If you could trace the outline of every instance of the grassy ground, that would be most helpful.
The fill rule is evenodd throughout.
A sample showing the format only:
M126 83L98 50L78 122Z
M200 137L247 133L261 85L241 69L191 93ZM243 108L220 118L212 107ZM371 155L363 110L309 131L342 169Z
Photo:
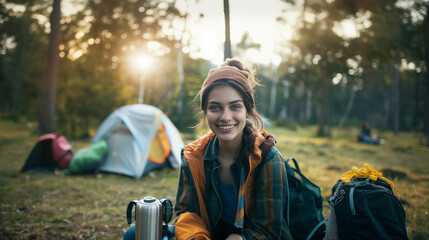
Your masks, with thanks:
M126 208L129 201L150 195L159 198L170 198L174 203L178 174L177 170L164 169L137 180L126 177L104 173L72 176L64 176L52 172L46 173L29 172L18 173L37 140L37 136L32 135L33 126L20 125L0 120L0 239L121 239L125 230L128 226L125 219ZM320 186L326 199L330 196L331 188L340 177L353 166L361 167L365 162L381 172L395 183L394 191L403 203L406 211L409 234L411 239L427 239L429 235L429 148L419 145L421 136L411 133L401 133L396 137L390 132L378 132L386 141L385 145L377 146L359 144L352 141L358 129L345 129L335 133L335 139L314 137L315 128L307 127L293 131L282 128L271 128L267 130L275 135L278 141L278 147L285 157L293 157L299 161L301 169L307 177ZM75 151L86 146L89 140L69 141ZM326 200L324 216L329 214ZM187 141L191 141L193 137L187 136Z

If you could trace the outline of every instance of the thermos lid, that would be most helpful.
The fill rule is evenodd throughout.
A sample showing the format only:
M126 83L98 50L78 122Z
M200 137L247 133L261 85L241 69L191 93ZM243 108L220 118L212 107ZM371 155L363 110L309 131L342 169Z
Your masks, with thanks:
M156 201L158 199L151 197L146 197L142 200L146 203L152 203Z

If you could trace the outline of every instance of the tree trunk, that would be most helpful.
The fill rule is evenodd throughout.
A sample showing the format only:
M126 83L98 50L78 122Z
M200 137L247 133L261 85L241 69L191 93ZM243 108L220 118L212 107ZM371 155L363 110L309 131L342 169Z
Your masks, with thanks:
M325 78L324 78L319 81L321 81L320 90L320 96L321 100L319 102L319 114L318 119L317 136L324 136L326 135L325 128L327 111L329 86L329 81Z
M390 66L385 67L384 73L386 78L387 77L393 80L393 85L388 85L386 88L387 95L386 114L386 126L393 131L395 131L396 118L397 104L397 93L396 70L394 66Z
M27 1L25 5L25 11L22 17L22 24L18 24L19 28L19 34L20 36L17 40L17 47L15 49L17 57L14 61L13 68L12 79L10 79L12 88L10 94L11 94L11 98L9 103L7 103L9 112L14 120L18 120L19 110L22 106L23 100L23 86L26 76L28 79L28 71L26 65L31 64L28 60L29 53L31 53L31 40L30 35L31 17L34 13L32 9L34 8L34 1ZM9 100L8 98L5 99Z
M412 126L413 132L417 132L418 126L419 114L419 110L418 112L419 107L420 95L419 96L420 88L420 84L419 75L416 71L415 76L416 77L415 79L414 98L414 105L413 120L413 124Z
M311 118L312 99L312 91L311 89L307 89L306 91L305 100L305 111L304 124L306 124L310 122Z
M398 68L394 67L394 91L394 105L393 103L394 111L393 115L394 114L393 118L394 122L394 132L395 136L397 136L399 132L400 112L400 85L399 66Z
M283 100L282 107L280 113L280 118L285 119L289 118L288 117L288 113L287 104L289 96L289 85L288 81L284 80L282 81L283 89Z
M53 7L50 18L51 30L49 38L48 61L46 71L46 75L44 81L40 115L39 119L38 134L48 133L54 133L56 128L55 125L56 85L58 68L59 56L60 29L61 9L61 0L53 0Z
M184 26L180 37L178 50L177 57L178 78L179 88L178 98L177 109L177 115L181 117L183 110L183 94L184 77L183 56L183 36L186 32L188 19L188 15L186 15L184 19ZM189 11L189 3L190 2L186 1L187 8Z
M177 60L178 76L179 88L178 99L177 108L177 112L178 116L181 116L182 112L183 100L183 95L182 91L184 79L183 60L182 43L180 43L180 45L178 49Z
M271 90L270 107L270 113L272 118L277 118L276 109L276 105L277 95L276 97L277 91L277 87L279 79L279 77L278 76L274 76L272 82Z
M340 121L338 125L338 129L341 129L343 126L345 121L346 121L349 114L352 108L354 101L356 91L352 88L350 96L346 110Z
M425 58L426 68L429 68L429 6L426 6L426 14L423 23L422 31L424 35L424 40ZM426 88L425 107L426 111L425 112L424 123L424 127L427 138L426 146L429 146L429 71L426 71Z
M232 58L231 42L230 37L230 17L229 4L229 0L224 0L224 7L225 25L225 36L224 55L224 60L228 58Z

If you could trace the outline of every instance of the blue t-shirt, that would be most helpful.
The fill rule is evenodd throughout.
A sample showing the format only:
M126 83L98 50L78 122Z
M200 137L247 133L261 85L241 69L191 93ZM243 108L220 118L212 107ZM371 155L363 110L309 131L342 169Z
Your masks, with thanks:
M221 191L220 197L221 197L222 204L223 208L222 211L221 220L227 223L233 224L235 222L237 203L237 196L235 195L234 186L232 185L225 185L222 181L220 177L219 178L219 183Z

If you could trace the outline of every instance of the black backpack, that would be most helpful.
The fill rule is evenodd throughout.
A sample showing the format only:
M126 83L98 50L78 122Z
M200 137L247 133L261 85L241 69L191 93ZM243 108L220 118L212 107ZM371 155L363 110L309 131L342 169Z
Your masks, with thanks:
M323 239L326 227L324 218L322 214L323 206L323 198L319 187L306 178L303 173L302 173L296 160L292 158L285 160L285 165L287 176L288 190L288 198L283 215L288 225L294 239ZM265 157L275 143L275 139L272 135L268 135L264 143L259 147L262 151L262 158ZM289 165L289 160L292 160L294 164L294 168Z
M372 180L369 178L356 178L347 183L340 180L335 184L332 190L333 195L329 200L330 214L327 222L326 237L327 240L350 239L378 239L408 239L404 210L398 198L394 195L390 184L383 180L378 179Z

